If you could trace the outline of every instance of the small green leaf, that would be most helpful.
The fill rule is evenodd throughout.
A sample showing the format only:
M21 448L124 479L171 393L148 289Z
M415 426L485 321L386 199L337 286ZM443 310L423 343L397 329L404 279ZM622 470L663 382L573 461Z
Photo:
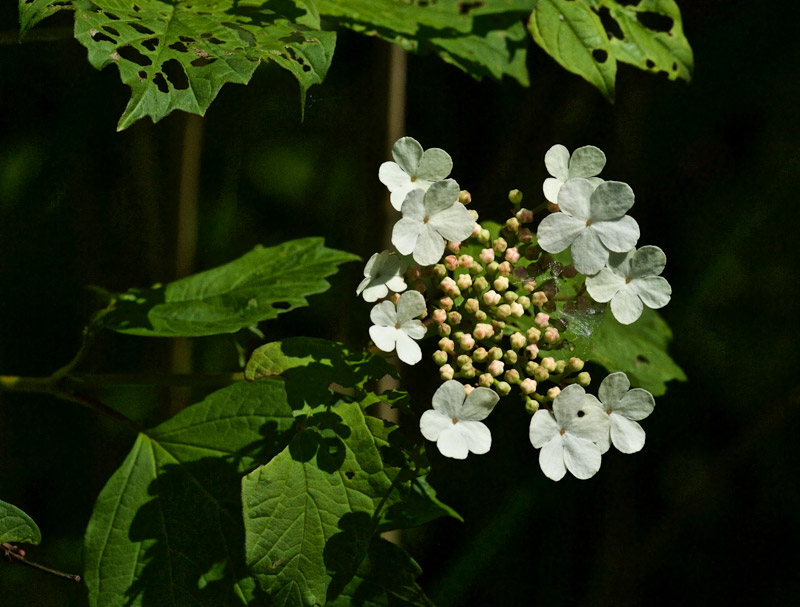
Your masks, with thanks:
M266 380L256 383L241 382L219 390L155 428L139 435L130 453L100 493L85 535L85 575L91 607L120 607L130 605L152 604L167 607L194 605L214 607L248 603L256 588L244 565L241 548L244 541L239 490L241 476L280 451L289 442L289 431L294 421L280 380Z
M39 544L41 540L41 534L39 529L35 522L24 512L11 504L0 500L0 544L8 542L19 543Z
M561 65L569 71L581 76L594 85L610 100L614 100L614 86L616 71L616 63L612 56L608 36L599 17L585 0L537 0L528 23L528 28L536 42Z
M75 14L75 38L88 49L88 59L97 70L116 63L123 82L131 87L131 98L118 124L118 129L123 130L139 119L149 115L155 123L175 109L203 115L225 82L247 83L260 61L272 61L291 72L299 82L303 101L307 88L324 80L335 48L335 33L319 31L319 17L312 5L300 0L285 0L278 5L257 0L220 0L196 2L189 0L166 2L159 0L95 0Z
M71 8L72 4L71 0L19 0L19 18L20 28L19 39L21 41L29 30L41 21L61 10Z
M234 332L298 307L307 305L306 296L323 292L329 287L326 277L334 273L339 264L360 259L355 255L324 247L322 238L306 238L287 242L271 248L259 247L230 263L159 287L136 289L117 295L110 308L96 318L95 325L119 332L150 337L201 336Z
M377 526L380 505L391 491L392 481L380 457L379 447L365 420L363 412L358 404L341 402L327 412L313 416L302 433L298 434L286 448L268 463L249 474L242 481L243 508L246 533L246 557L248 565L263 589L269 593L276 605L299 606L323 605L327 596L337 594L351 580L364 556Z
M672 332L667 324L656 311L645 307L642 316L632 325L622 325L609 313L605 314L605 321L595 333L592 340L590 359L601 364L611 372L621 371L626 373L634 387L641 387L656 396L666 393L666 382L673 380L686 381L686 375L667 353L667 347L672 338Z
M354 606L365 607L434 607L415 580L422 572L419 566L402 548L376 536L372 541L368 550L367 557L362 563L354 577L335 600L326 602L327 607L350 607Z

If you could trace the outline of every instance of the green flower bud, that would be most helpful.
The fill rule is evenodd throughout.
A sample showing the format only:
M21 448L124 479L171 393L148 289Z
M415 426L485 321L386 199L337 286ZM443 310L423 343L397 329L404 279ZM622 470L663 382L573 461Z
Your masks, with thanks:
M514 302L510 304L510 312L511 316L515 318L521 318L524 314L525 310L518 302Z
M509 286L509 282L507 277L503 276L499 276L499 277L495 279L493 283L494 289L498 292L503 292L507 290Z
M518 357L517 353L513 350L507 350L504 355L504 360L510 364L512 364L512 365L516 363L518 359Z
M466 300L464 304L464 308L467 312L471 314L475 314L480 308L480 304L478 300L474 298L471 298Z
M547 295L542 291L538 291L533 293L531 300L533 304L538 307L542 307L548 300Z
M448 362L448 357L447 353L442 350L436 350L433 355L433 360L437 366L441 366Z
M514 205L518 205L522 203L523 195L521 191L517 189L513 189L509 191L508 196L509 201Z
M462 320L462 317L460 313L456 311L453 311L448 314L448 322L454 326L456 326L460 324Z
M439 368L440 378L444 381L452 380L454 377L454 370L451 365L445 364Z
M477 238L480 243L486 245L491 241L491 235L488 229L481 229L481 230Z
M498 319L504 320L510 315L511 311L511 307L507 304L503 304L499 306L496 311L495 314Z
M482 276L477 278L473 282L473 290L477 293L481 293L489 289L489 283L485 277Z
M582 386L585 387L589 386L591 382L591 378L589 373L584 371L577 375L577 383Z
M509 394L511 390L510 384L504 381L500 381L495 383L494 389L500 396L504 396Z
M514 350L518 350L524 347L527 343L524 335L519 332L515 332L510 336L510 340L511 346Z
M438 334L442 337L448 337L451 333L451 326L445 323L441 323L443 324L438 325L438 330L437 328Z
M574 357L569 359L569 370L572 372L580 372L583 368L585 364L583 360L579 358Z
M539 341L541 337L541 331L535 327L530 327L526 332L526 336L529 343L535 343Z
M555 372L558 374L562 374L566 368L568 362L564 360L560 360L556 362L556 368Z
M483 347L478 347L473 353L472 357L475 362L481 363L487 360L489 356L487 350Z
M520 223L516 216L508 219L504 227L509 232L513 233L518 232L520 227Z
M526 396L525 408L528 413L532 415L539 409L539 402Z
M505 381L512 385L520 383L520 377L519 372L515 369L510 369L505 372L504 377Z
M447 274L447 268L442 264L437 264L433 266L431 273L434 280L439 281L444 278Z
M468 205L471 201L472 200L471 195L467 190L461 190L459 194L459 196L458 201L465 205Z
M459 375L465 378L474 378L477 373L476 369L473 366L471 362L463 366L460 370Z
M518 298L517 303L518 303L522 306L524 310L528 310L529 309L531 305L531 301L529 297L523 295Z
M496 274L499 267L499 263L496 261L490 261L486 266L486 270L487 274L491 274L492 275Z
M503 299L506 303L511 304L518 301L519 296L516 292L512 291L506 291L503 295Z
M491 388L494 383L494 377L489 373L484 373L480 375L478 382L480 387L484 387Z
M545 368L540 365L534 370L533 377L539 384L549 379L549 372Z
M469 268L469 273L473 276L475 276L481 273L484 269L482 265L477 261L473 261L472 265Z
M456 362L459 367L463 367L469 364L470 366L472 363L472 358L468 355L464 354L457 356Z
M497 347L492 347L488 352L488 357L490 361L498 360L503 357L503 352L501 348Z
M486 313L482 310L478 310L475 314L475 320L480 323L485 322L488 318Z
M552 357L546 357L541 360L541 366L545 368L548 372L554 372L556 369L556 360Z
M505 252L508 246L507 242L503 237L498 237L492 244L492 248L494 249L496 254L500 255Z
M530 376L534 375L536 369L540 367L540 365L534 361L530 360L532 361L527 362L525 368L525 373Z

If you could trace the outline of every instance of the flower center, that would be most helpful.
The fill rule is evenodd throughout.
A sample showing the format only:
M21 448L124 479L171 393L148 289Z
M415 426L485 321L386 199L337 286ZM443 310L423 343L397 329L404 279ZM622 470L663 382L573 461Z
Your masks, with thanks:
M395 325L395 329L401 329L401 323L397 322Z
M592 225L592 220L590 219L588 219L585 224L587 227Z
M562 427L560 430L560 434L563 435L565 434L566 430L566 429Z
M630 277L626 277L626 284L629 284L630 283L632 279Z
M452 422L453 424L457 424L459 420L458 419L454 417L453 419L452 417Z
M417 178L416 176L411 176L410 182L411 180L412 184L414 182L416 182Z
M426 217L423 219L423 223L426 224L428 223L430 218L428 217Z

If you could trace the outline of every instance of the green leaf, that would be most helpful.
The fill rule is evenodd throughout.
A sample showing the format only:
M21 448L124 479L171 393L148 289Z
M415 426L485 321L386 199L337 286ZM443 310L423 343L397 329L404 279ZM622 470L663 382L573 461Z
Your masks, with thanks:
M19 40L21 41L29 30L41 21L61 10L71 8L72 4L71 0L19 0L19 19L20 27Z
M633 386L643 388L656 396L666 393L666 382L673 380L686 381L686 375L667 353L667 347L672 338L672 332L667 324L656 311L645 307L641 318L631 325L621 325L610 313L605 315L605 321L593 336L589 358L601 364L611 372L622 371L627 374Z
M537 0L528 24L528 28L535 41L562 66L569 71L581 76L594 85L610 100L614 100L614 86L616 71L616 62L611 55L609 40L600 18L592 9L586 0Z
M511 76L524 86L528 85L527 69L525 64L528 40L521 22L530 12L533 0L487 0L477 3L463 2L456 0L442 0L426 3L398 2L394 0L318 0L317 5L322 16L337 25L397 43L408 51L422 53L432 52L479 80L486 75L499 79L504 75Z
M139 119L149 115L155 123L175 109L203 115L225 82L247 83L260 61L272 61L294 74L301 87L301 100L310 86L324 80L335 48L335 33L319 31L319 18L313 4L298 0L265 3L259 0L111 0L83 0L75 18L75 38L88 49L89 62L99 70L113 63L119 67L121 80L131 88L131 98L118 124L118 129L123 130Z
M391 490L392 480L385 470L376 441L358 404L342 402L326 412L310 418L308 426L284 450L268 463L249 474L242 481L243 508L246 533L246 560L261 587L270 594L277 606L324 605L327 596L335 596L351 580L366 552L377 525L380 506Z
M241 382L219 390L155 428L140 434L125 461L109 480L97 499L85 536L85 577L92 607L111 607L148 604L170 607L190 605L215 607L247 603L254 596L255 584L244 566L242 548L244 537L239 490L241 476L272 457L288 443L293 420L282 382L275 379L254 383Z
M287 242L271 248L258 247L233 262L162 286L130 290L116 297L109 308L95 319L96 326L124 333L151 337L202 336L234 332L298 307L307 306L306 296L326 291L329 285L325 278L334 273L339 264L360 259L355 255L324 247L322 238L306 238Z
M380 523L381 531L414 527L422 525L442 517L452 517L464 523L464 519L454 509L439 500L434 489L429 485L425 477L420 477L403 486L398 486L398 492L401 498L383 511Z
M336 599L327 603L327 607L350 607L356 605L360 607L433 607L432 603L417 584L416 579L422 572L418 565L402 548L376 536L371 543L366 558L362 563L354 577Z
M37 525L25 512L9 503L0 500L0 544L8 542L19 543L39 544L41 540L41 534Z

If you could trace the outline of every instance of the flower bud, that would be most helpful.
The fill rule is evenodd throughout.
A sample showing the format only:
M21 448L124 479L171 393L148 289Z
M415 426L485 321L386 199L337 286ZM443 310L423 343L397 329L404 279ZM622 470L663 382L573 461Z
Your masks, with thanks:
M442 264L437 264L433 266L431 273L434 280L438 280L442 279L447 273L447 268Z
M471 362L466 365L460 369L460 376L467 378L473 378L477 373L476 369L473 367Z
M464 386L465 392L466 395L468 396L475 388L474 386L468 384Z
M499 255L505 252L508 245L506 240L502 236L493 241L492 246L495 252Z
M524 310L528 310L529 309L531 305L531 301L529 297L523 295L518 298L517 301L518 304L521 305Z
M523 316L525 311L523 307L519 303L515 302L510 305L510 315L515 318L519 318Z
M480 305L477 299L471 298L465 301L464 308L469 314L474 314L480 309Z
M530 327L526 332L526 336L529 343L534 344L540 340L541 336L541 331L535 327Z
M498 305L500 301L501 297L495 290L490 290L483 294L483 299L484 303L491 306Z
M535 380L539 383L541 383L549 379L549 372L543 366L538 366L534 371L533 376Z
M433 355L433 360L437 366L442 366L447 362L448 358L447 353L442 350L436 350Z
M469 289L472 285L472 277L467 273L458 276L456 283L459 289L463 291Z
M548 211L552 213L555 213L560 211L560 207L557 203L549 202L548 201L547 207Z
M521 243L529 244L533 239L533 235L532 231L528 228L521 228L518 233L518 237Z
M472 357L474 362L480 363L486 361L488 357L488 351L483 347L479 347L473 352Z
M526 352L530 358L530 359L534 359L538 356L539 352L539 347L535 344L531 344L526 347Z
M577 380L578 384L584 387L588 387L591 382L590 374L584 371L577 375Z
M446 311L442 309L438 308L432 312L432 320L438 324L445 322L447 315Z
M517 219L518 219L520 223L531 223L533 220L533 212L530 210L525 208L521 208L515 215Z
M531 297L531 301L535 306L540 307L546 303L548 299L546 294L542 291L538 291L533 293Z
M500 381L495 384L494 389L500 396L504 396L510 393L511 389L510 384L504 381Z
M406 277L411 281L418 279L421 275L421 268L419 264L412 264L406 272Z
M494 260L495 254L494 250L490 248L482 249L479 258L482 263L487 264Z
M455 343L450 339L446 337L440 339L438 343L439 348L444 351L448 353L454 353L455 347Z
M502 332L505 327L505 322L504 322L500 320L493 320L492 323L493 328L494 328L496 333L499 333L498 337L502 337Z
M536 284L534 280L529 280L531 281L526 281L523 285L523 289L529 293L535 290Z
M526 363L525 368L525 373L528 375L534 375L536 369L540 367L535 361L531 360Z
M585 363L582 359L574 357L569 359L569 370L572 372L580 372L583 368Z
M464 334L464 332L462 331L456 331L452 333L451 338L456 343L458 343Z
M477 238L482 230L482 226L476 221L473 228L473 232L471 233L470 237L474 237Z
M462 316L459 312L455 311L451 311L448 315L448 321L451 325L456 326L460 324L462 320Z
M548 327L544 332L544 341L551 344L557 342L560 336L559 331L554 327Z
M501 276L508 277L512 274L513 269L511 265L508 261L503 261L505 262L500 263L497 269L497 271Z
M505 303L511 304L517 301L518 297L519 297L517 293L509 290L510 291L506 291L503 295L503 299Z
M548 314L542 313L538 313L534 318L534 324L543 329L548 326L550 318Z
M451 326L445 323L441 323L443 324L438 325L437 330L438 334L443 337L448 337L451 333L452 329Z
M499 360L503 355L503 351L498 347L493 347L488 351L488 356L490 361Z
M514 233L518 231L520 227L520 222L516 217L512 217L507 220L504 228L508 231L506 232Z
M482 340L490 338L494 335L494 329L491 324L481 323L477 323L473 332L475 339Z
M489 283L485 277L481 276L473 281L473 290L478 293L485 291L489 288Z
M484 373L480 375L478 382L480 387L485 387L490 388L493 386L494 380L493 376L489 373Z
M472 360L470 356L465 354L464 354L457 356L456 362L458 366L459 367L463 367L468 364L472 366Z
M392 303L396 304L399 299L400 295L399 293L394 293L388 298Z
M563 360L560 360L556 362L556 374L560 374L564 373L564 371L567 365L567 361Z
M550 372L554 372L556 369L556 360L552 357L546 357L541 360L540 366L544 368Z
M504 360L508 363L512 365L516 363L518 359L517 351L512 350L507 350L504 354Z
M514 264L518 262L520 258L520 254L518 248L514 247L506 249L505 255L505 259L512 264Z
M526 346L526 340L524 335L519 332L515 332L509 338L511 346L514 350L518 350Z
M512 385L520 383L520 377L519 372L515 369L510 369L505 372L504 377L505 381Z
M450 311L452 308L454 304L452 298L448 297L444 297L440 299L439 303L440 307L446 311Z
M468 333L463 334L459 340L459 344L462 349L468 351L474 347L476 343L474 338Z
M528 413L532 415L538 411L539 407L539 402L534 399L526 398L525 404L525 408Z
M522 203L523 195L521 191L517 189L513 189L509 191L508 196L509 201L514 205L518 205Z
M473 262L469 269L469 273L473 276L475 276L481 273L484 269L482 265L476 261L473 261Z
M465 205L468 205L471 201L472 200L471 195L467 190L461 190L459 194L458 202L459 202Z
M504 363L499 360L494 360L488 365L487 370L492 376L497 377L503 374L504 370Z
M421 293L425 293L427 289L427 285L423 280L417 279L411 283L411 288Z
M547 398L550 400L554 400L558 395L561 391L561 390L558 386L550 388L547 392Z
M460 251L461 246L461 242L453 241L449 241L447 244L447 248L451 253L458 254Z
M478 240L480 243L485 245L489 243L491 239L491 237L490 233L488 229L482 229L479 235L478 236Z
M476 222L478 221L479 217L478 211L474 209L470 209L468 210Z
M478 310L474 315L476 322L485 322L487 319L487 313L482 310Z
M447 255L444 260L444 264L447 270L454 271L458 266L458 258L454 255Z
M473 263L474 259L471 255L463 254L458 259L460 267L467 269L469 269Z
M487 263L486 268L487 274L492 275L496 274L498 270L499 266L499 262L494 261Z
M509 286L509 282L507 277L503 276L500 276L493 281L493 287L497 292L501 293L507 290Z
M439 368L440 378L444 381L448 381L454 379L454 370L452 366L447 363Z
M520 383L520 388L523 394L528 395L536 391L537 384L535 380L529 377L525 379Z
M501 320L505 320L509 316L511 312L511 307L507 304L502 304L498 306L498 307L495 313L496 318Z

